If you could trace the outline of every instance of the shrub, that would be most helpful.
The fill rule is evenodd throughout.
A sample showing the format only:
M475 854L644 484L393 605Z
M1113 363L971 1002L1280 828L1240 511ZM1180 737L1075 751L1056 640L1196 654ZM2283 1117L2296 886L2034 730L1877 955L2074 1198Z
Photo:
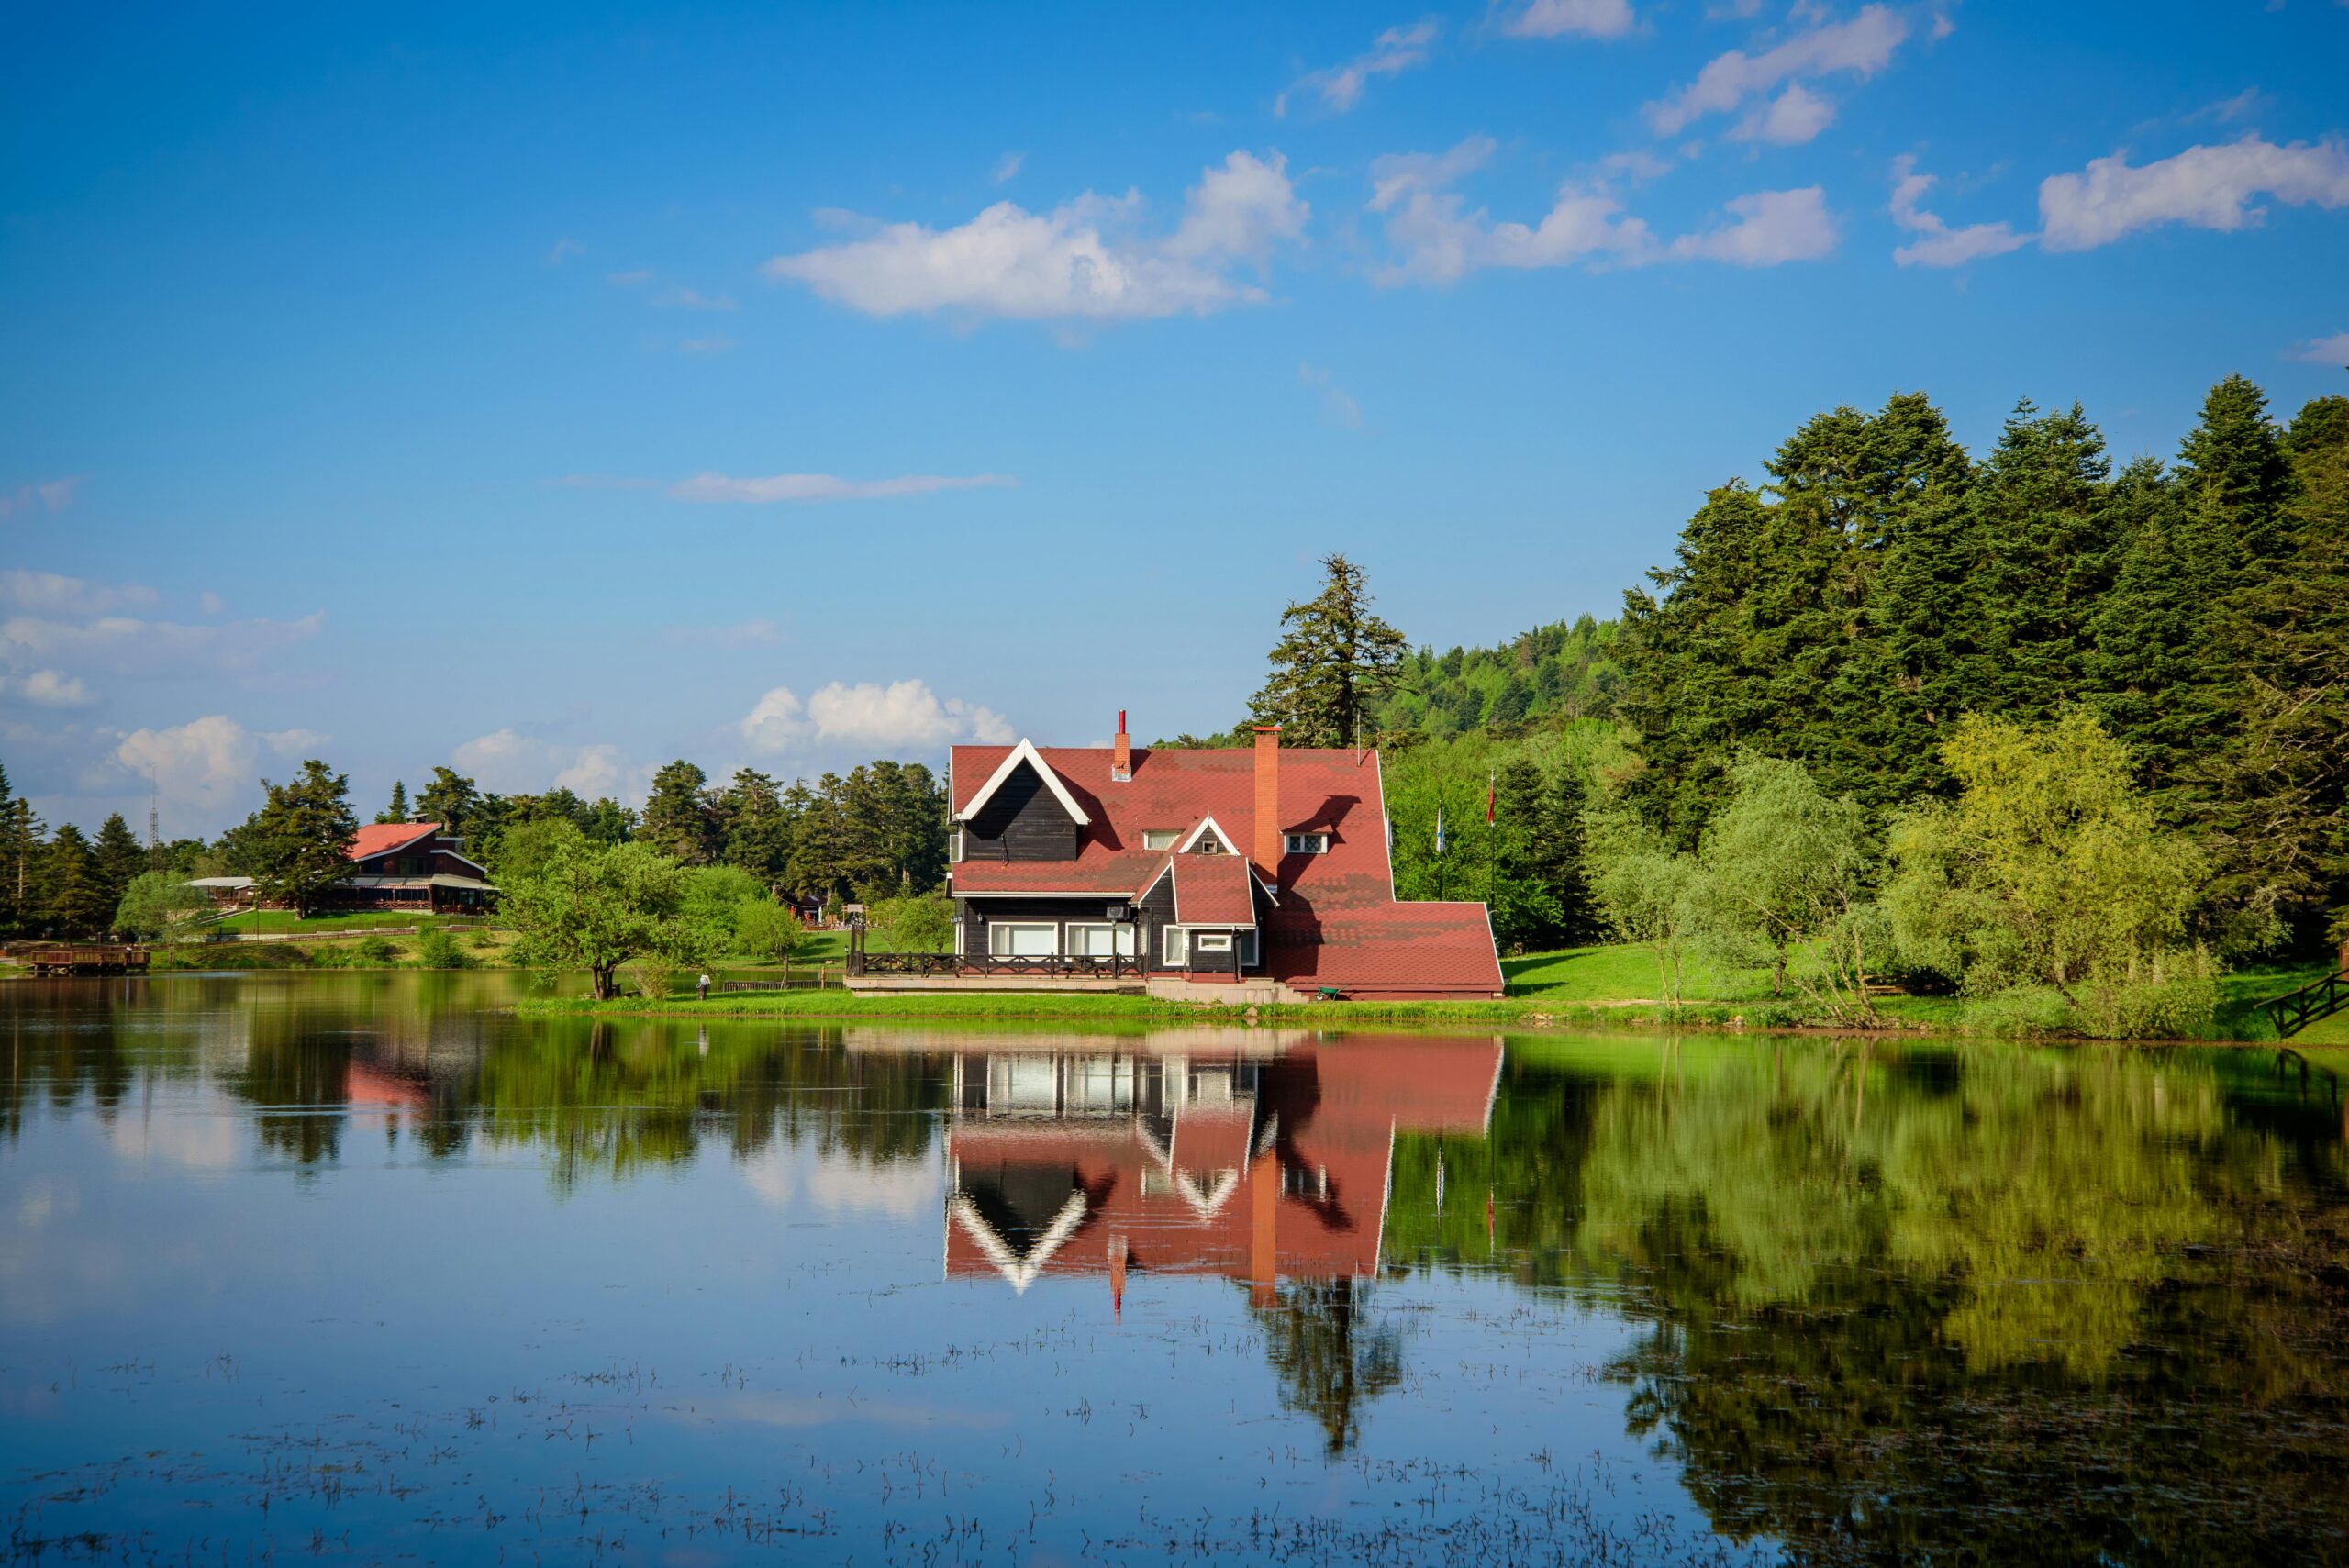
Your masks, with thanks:
M419 967L435 970L460 970L474 967L475 960L461 947L456 939L445 929L432 929L424 932L417 943L417 962Z

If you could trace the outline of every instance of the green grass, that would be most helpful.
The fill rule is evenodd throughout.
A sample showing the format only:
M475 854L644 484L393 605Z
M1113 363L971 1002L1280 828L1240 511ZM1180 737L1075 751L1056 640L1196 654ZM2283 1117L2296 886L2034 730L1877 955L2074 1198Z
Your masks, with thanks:
M313 916L305 919L284 910L245 911L206 925L205 930L234 930L248 934L271 933L328 934L347 930L413 926L420 930L451 924L451 917L377 911Z
M1768 972L1688 966L1682 1007L1669 1010L1655 998L1661 982L1654 958L1645 948L1607 944L1520 956L1502 962L1508 997L1496 1001L1262 1004L1252 1011L1256 1023L1351 1027L1358 1023L1515 1026L1790 1028L1819 1023L1798 994L1770 997ZM588 1015L1128 1020L1138 1023L1228 1023L1252 1016L1251 1009L1106 994L963 992L851 993L834 987L785 992L720 993L702 1001L688 994L656 1000L632 996L602 1003L582 998L525 1000L518 1010L536 1017ZM1876 1006L1889 1029L1952 1034L2045 1034L2028 1007L1988 1005L1946 995L1878 997ZM2321 964L2252 967L2226 976L2220 984L2220 1007L2209 1038L2222 1040L2272 1040L2272 1031L2255 1004L2321 976ZM2349 1013L2305 1030L2295 1043L2349 1043ZM751 978L778 973L779 965L744 962L711 967L712 976ZM844 957L844 936L827 932L827 962ZM819 950L805 949L793 958L793 969L814 968Z

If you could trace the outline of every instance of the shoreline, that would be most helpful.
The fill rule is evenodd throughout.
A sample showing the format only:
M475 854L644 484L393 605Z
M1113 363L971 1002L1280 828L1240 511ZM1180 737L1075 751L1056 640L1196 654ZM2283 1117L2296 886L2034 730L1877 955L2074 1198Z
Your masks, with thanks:
M826 1022L960 1018L978 1022L1099 1022L1211 1027L1308 1025L1335 1030L1368 1026L1430 1025L1542 1029L1573 1028L1843 1036L1894 1040L1936 1034L1990 1040L2155 1047L2183 1045L2296 1048L2292 1041L2243 1035L2111 1040L2069 1032L1970 1029L1959 1019L1903 1018L1889 1009L1876 1027L1825 1023L1785 1005L1693 1002L1672 1008L1654 1001L1564 1001L1530 997L1473 1002L1344 1002L1241 1006L1161 1001L1145 997L1015 993L901 994L859 998L834 990L740 994L696 997L524 998L508 1009L517 1017L539 1018L799 1019ZM2341 1043L2317 1039L2304 1043L2318 1048Z

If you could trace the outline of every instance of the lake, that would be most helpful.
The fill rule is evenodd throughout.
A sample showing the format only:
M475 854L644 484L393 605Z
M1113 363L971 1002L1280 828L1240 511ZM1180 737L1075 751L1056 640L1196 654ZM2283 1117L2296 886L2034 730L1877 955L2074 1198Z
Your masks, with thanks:
M2349 1561L2349 1124L2332 1068L2262 1050L2079 1050L1742 1036L1429 1034L517 1019L515 976L351 973L17 984L0 988L0 1493L12 1559L83 1562L2168 1562Z

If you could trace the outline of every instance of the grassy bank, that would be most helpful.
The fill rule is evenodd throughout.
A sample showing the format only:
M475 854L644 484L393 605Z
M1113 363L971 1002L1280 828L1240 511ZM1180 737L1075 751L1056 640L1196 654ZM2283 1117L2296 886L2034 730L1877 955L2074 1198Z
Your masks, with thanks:
M1104 994L911 993L859 995L837 989L716 994L704 1001L688 993L658 998L627 996L603 1003L583 998L524 1000L518 1010L531 1016L645 1016L839 1018L1097 1019L1170 1024L1254 1021L1337 1029L1356 1023L1545 1027L1787 1029L1818 1027L1825 1021L1798 995L1772 997L1767 971L1689 970L1683 1002L1675 1008L1660 1001L1657 964L1645 949L1598 945L1505 960L1508 996L1498 1000L1430 1002L1364 1001L1261 1006L1252 1009ZM1950 996L1895 995L1876 999L1885 1029L2025 1038L2064 1036L2050 998L2021 997L1992 1005ZM2273 1031L2255 1004L2322 975L2321 964L2246 968L2221 980L2217 1014L2204 1038L2221 1040L2273 1040ZM2349 1014L2313 1027L2296 1040L2311 1043L2349 1042ZM714 974L753 973L729 966Z

